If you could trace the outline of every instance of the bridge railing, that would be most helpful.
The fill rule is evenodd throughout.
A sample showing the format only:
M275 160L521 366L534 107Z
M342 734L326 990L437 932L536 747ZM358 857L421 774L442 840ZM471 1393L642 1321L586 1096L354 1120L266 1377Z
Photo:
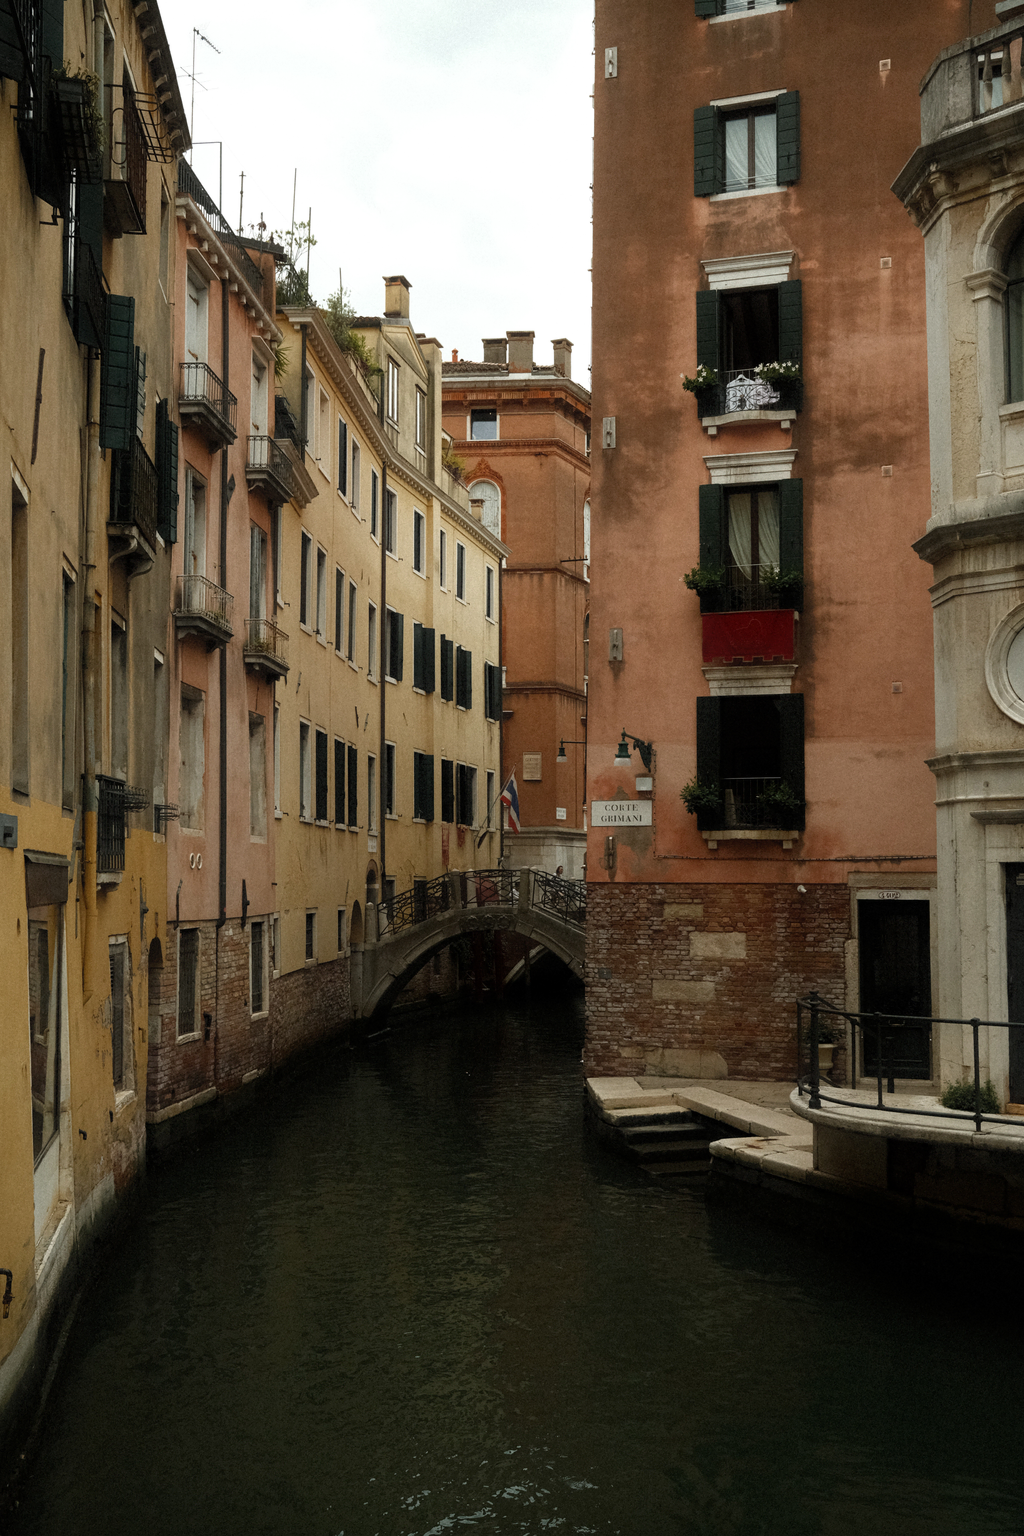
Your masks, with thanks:
M586 920L586 882L582 880L569 880L540 871L532 871L531 905L534 909L550 913L566 922L584 928Z
M525 905L582 928L586 920L586 885L584 881L568 880L536 870L488 869L450 872L430 880L416 881L412 889L384 899L377 906L378 936L381 940L393 938L402 931L451 911L478 908L496 905L510 907ZM525 887L520 884L525 876L527 883Z

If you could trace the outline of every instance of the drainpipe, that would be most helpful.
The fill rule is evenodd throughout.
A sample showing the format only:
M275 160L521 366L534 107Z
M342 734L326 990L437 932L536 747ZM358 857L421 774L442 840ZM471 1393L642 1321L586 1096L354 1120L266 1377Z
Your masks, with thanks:
M218 931L226 921L227 874L227 824L226 820L228 787L227 776L227 647L223 645L219 647L219 913L217 924ZM221 448L220 524L219 562L220 585L226 589L228 490L228 471L227 446ZM225 393L230 387L229 349L229 299L228 278L221 280L222 293L221 306L222 375Z
M381 579L380 613L379 617L380 673L379 683L380 693L378 773L379 779L378 801L379 849L381 876L380 894L382 899L385 893L386 871L386 804L385 800L386 674L387 628L386 620L387 578L386 521L387 487L387 458L382 454L382 491L380 513Z
M97 740L97 693L98 661L97 608L93 597L97 557L100 447L99 436L100 361L91 355L87 365L85 526L85 543L82 588L82 667L84 723L82 793L82 876L84 892L84 909L82 943L83 998L89 1000L97 987L90 941L90 930L95 923L97 910L97 799L96 774L100 765Z

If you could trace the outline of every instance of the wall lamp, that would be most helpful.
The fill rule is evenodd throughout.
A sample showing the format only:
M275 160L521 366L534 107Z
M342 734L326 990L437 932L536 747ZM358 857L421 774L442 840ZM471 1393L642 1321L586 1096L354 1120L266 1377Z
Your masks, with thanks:
M567 742L563 739L561 739L558 753L556 756L556 762L561 763L567 762L567 755L565 749L567 745L586 745L586 742L582 740L571 740Z
M649 774L652 768L653 744L642 740L626 732L623 727L621 739L617 747L614 758L614 766L621 767L629 767L631 763L631 750L627 742L632 742L634 748L640 755L644 767Z

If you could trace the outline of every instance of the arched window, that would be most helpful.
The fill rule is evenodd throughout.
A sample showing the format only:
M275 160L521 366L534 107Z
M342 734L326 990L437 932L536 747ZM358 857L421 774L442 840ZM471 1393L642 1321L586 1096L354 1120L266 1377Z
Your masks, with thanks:
M1024 232L1022 232L1010 250L1006 264L1006 274L1008 281L1005 300L1007 323L1007 398L1010 403L1024 400Z
M482 500L484 504L482 510L482 521L485 528L500 539L501 533L501 494L497 485L487 480L480 480L473 483L469 489L470 500Z

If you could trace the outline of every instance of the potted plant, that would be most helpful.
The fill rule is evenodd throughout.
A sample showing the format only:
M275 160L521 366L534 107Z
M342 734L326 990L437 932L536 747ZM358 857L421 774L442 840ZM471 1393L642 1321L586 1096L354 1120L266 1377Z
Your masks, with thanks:
M713 612L718 610L724 589L726 572L724 567L696 567L683 574L684 585L690 590L696 592L699 598L702 612Z
M688 812L697 816L698 828L713 828L723 815L723 802L720 786L716 783L695 777L682 788L680 795Z
M781 606L799 608L802 602L803 576L801 572L790 569L783 569L776 565L764 564L761 568L759 580L762 587L777 597Z
M717 385L718 381L718 372L704 363L698 366L695 376L681 375L683 389L694 394L699 394Z
M792 823L802 810L804 802L783 779L767 784L757 796L756 805L763 824L770 827L783 827Z
M98 76L87 70L72 70L66 62L52 76L52 87L60 122L65 163L69 171L74 170L81 182L96 183L102 179L101 155L105 140L105 124L102 109L101 85Z
M754 376L766 383L772 384L799 381L802 376L801 363L794 360L761 363L753 369Z

